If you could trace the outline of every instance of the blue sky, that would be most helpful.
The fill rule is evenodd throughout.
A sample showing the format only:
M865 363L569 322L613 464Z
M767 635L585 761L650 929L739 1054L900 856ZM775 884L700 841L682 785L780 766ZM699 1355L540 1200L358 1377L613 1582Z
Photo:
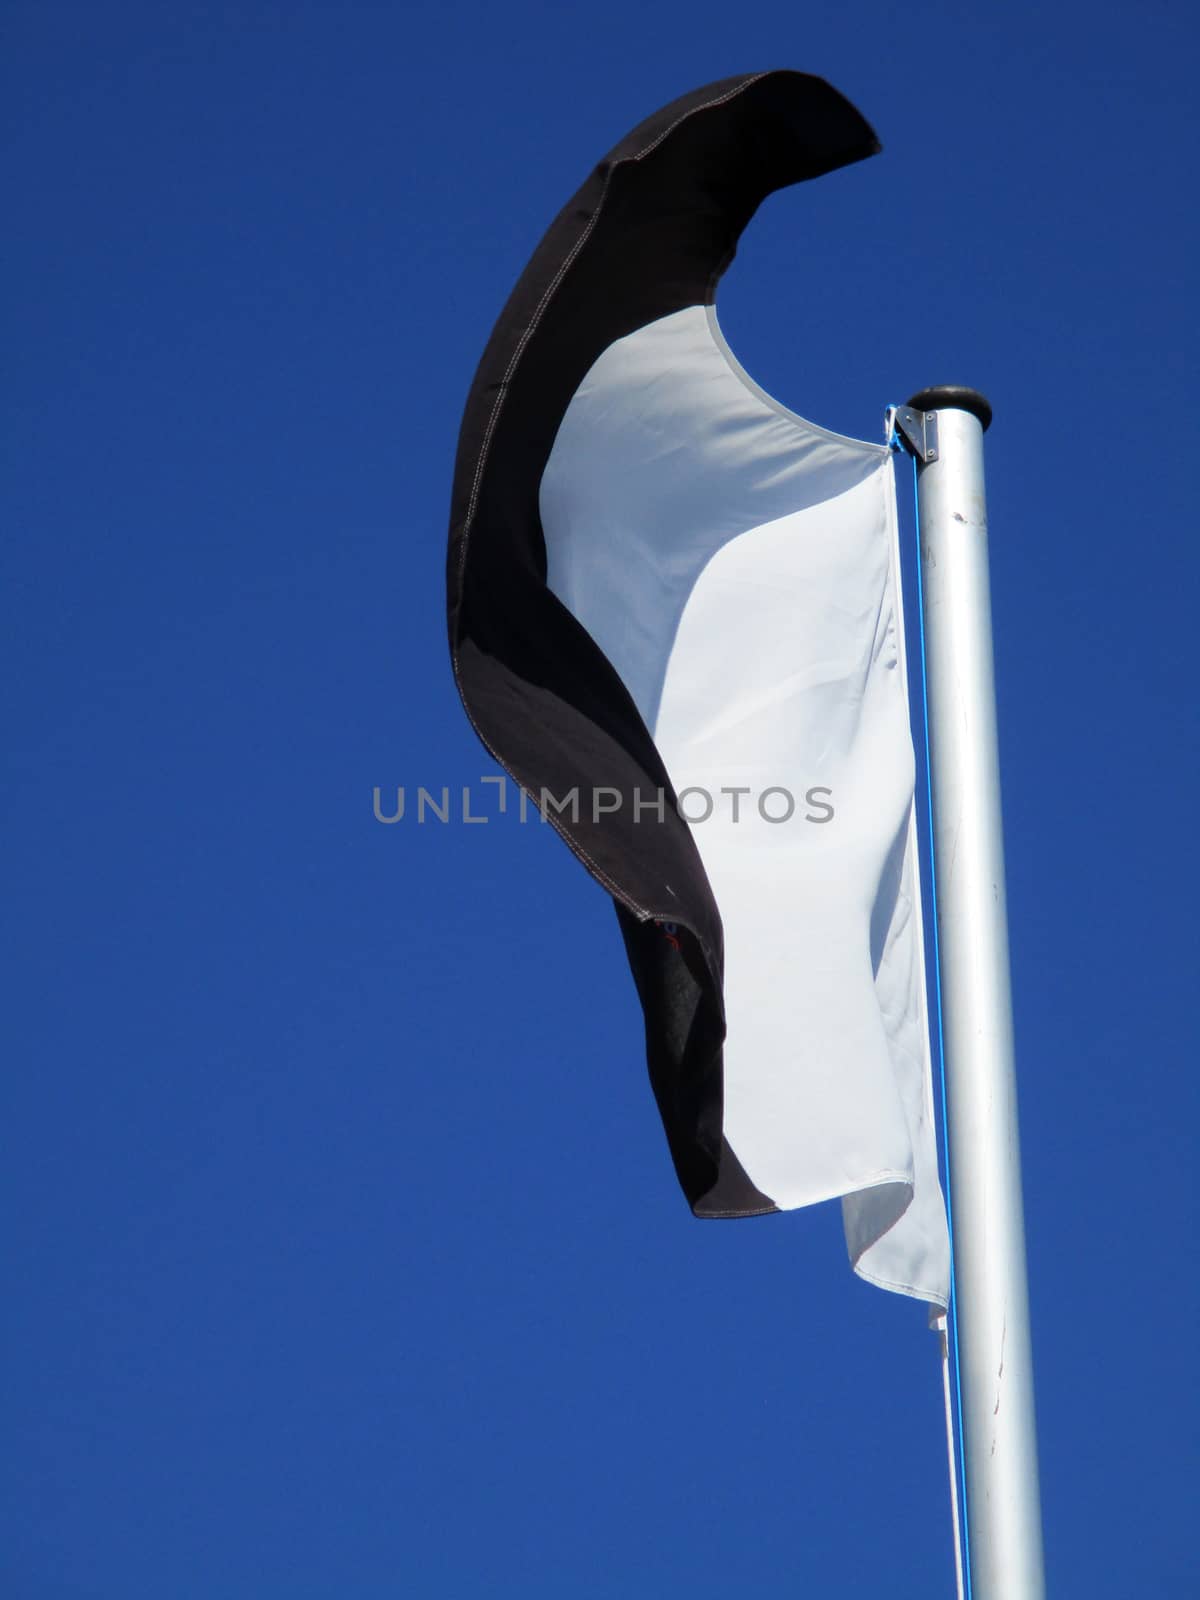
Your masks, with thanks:
M851 1277L836 1207L730 1226L694 1222L677 1190L643 1068L640 1015L609 903L549 831L505 817L479 827L376 823L372 787L461 786L494 771L458 707L444 644L443 568L450 474L462 401L493 320L545 225L599 156L644 114L730 72L786 65L828 76L879 129L883 157L767 201L720 291L722 325L745 367L784 403L835 430L876 439L884 406L931 382L976 384L995 405L987 459L1012 946L1047 1563L1051 1592L1106 1599L1189 1592L1200 1580L1192 1530L1195 1422L1195 513L1190 462L1195 390L1194 11L1179 0L1120 6L653 6L99 3L8 0L2 58L9 271L4 491L6 1128L2 1572L13 1600L463 1600L953 1593L938 1368L921 1310Z

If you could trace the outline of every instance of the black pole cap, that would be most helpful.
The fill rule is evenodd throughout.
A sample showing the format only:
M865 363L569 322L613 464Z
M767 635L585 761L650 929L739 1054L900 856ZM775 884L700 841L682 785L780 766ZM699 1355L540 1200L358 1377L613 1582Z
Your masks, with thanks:
M934 411L951 408L963 410L973 415L980 421L982 429L986 431L992 419L992 408L987 399L978 391L968 387L956 385L943 385L922 389L907 401L907 406L920 411Z

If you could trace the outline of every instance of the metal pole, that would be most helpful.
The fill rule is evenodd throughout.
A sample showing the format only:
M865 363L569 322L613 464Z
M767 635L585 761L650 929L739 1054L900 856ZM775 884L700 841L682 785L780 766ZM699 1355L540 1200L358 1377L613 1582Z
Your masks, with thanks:
M938 937L940 957L969 1559L973 1600L1043 1600L1044 1578L1012 1026L983 467L983 433L992 416L988 402L973 390L947 387L923 390L904 407L909 428L920 435L918 482Z

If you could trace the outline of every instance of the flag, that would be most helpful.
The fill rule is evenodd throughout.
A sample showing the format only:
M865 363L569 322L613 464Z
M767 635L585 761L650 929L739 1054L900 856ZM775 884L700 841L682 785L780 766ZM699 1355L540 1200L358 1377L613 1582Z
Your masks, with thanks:
M749 379L724 341L714 309L714 289L755 209L770 192L871 156L880 146L862 115L822 79L782 70L724 80L681 98L643 122L608 154L550 227L500 315L467 399L453 483L447 611L453 668L466 712L486 748L528 793L614 902L645 1019L649 1073L680 1183L698 1217L744 1217L841 1197L849 1253L858 1273L884 1287L944 1305L948 1280L947 1231L936 1158L894 481L889 448L840 437L791 413Z

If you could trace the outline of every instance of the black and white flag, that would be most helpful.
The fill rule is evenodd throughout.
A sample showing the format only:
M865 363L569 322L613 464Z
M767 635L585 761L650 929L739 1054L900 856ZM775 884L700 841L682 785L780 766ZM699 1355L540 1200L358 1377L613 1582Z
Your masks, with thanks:
M470 720L489 751L531 795L615 903L645 1016L649 1070L680 1182L697 1216L740 1217L840 1197L855 1270L881 1286L944 1305L950 1257L936 1158L894 481L889 449L835 435L786 410L750 380L724 342L713 307L715 287L756 207L774 190L860 160L880 148L861 115L823 80L788 71L726 79L672 103L635 129L607 156L549 229L500 316L467 399L455 475L448 571L449 629L455 676Z

